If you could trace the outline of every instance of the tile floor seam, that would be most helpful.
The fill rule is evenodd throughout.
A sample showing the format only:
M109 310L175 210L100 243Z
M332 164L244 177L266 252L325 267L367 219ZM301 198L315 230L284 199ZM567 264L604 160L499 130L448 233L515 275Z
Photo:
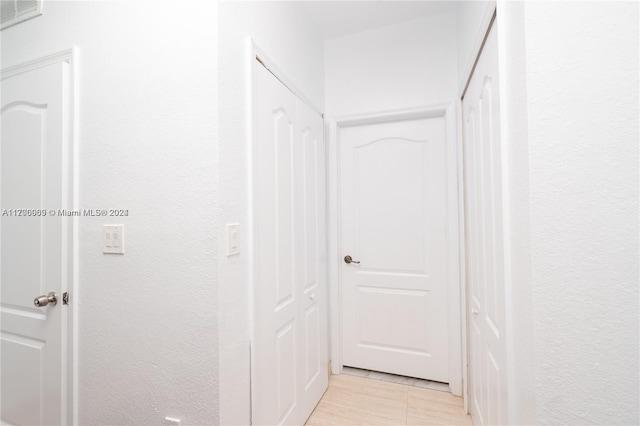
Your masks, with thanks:
M406 398L405 417L405 426L409 425L408 424L409 418L409 387L407 386L406 385L407 389Z

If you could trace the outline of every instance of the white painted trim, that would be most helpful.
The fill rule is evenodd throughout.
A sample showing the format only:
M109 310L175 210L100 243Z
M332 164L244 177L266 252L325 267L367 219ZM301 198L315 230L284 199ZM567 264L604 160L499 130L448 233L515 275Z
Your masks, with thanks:
M341 293L341 281L339 271L339 255L341 251L339 235L340 224L339 219L339 199L338 195L339 181L339 173L338 135L339 125L337 121L332 119L327 119L328 132L326 136L327 162L327 250L328 256L327 263L328 271L330 334L330 361L332 374L341 374L343 368L342 355L342 331L341 304L342 300Z
M507 422L511 423L518 418L516 400L508 391L517 389L516 383L517 377L517 366L515 359L513 343L514 337L513 325L511 320L514 316L514 309L513 294L515 286L512 267L512 220L510 207L513 203L512 198L518 198L512 192L511 171L510 167L513 163L509 149L508 139L518 132L509 126L509 119L518 124L514 128L524 125L517 113L513 109L509 108L511 97L508 90L511 77L508 72L509 68L506 63L509 49L505 38L500 36L509 28L507 13L501 13L505 6L504 1L500 0L497 9L494 25L497 25L498 47L498 61L500 100L501 163L502 167L501 185L502 197L504 260L505 339L504 343L506 367L505 376ZM528 145L528 140L519 139L519 150ZM519 282L519 284L531 285L532 283Z
M462 385L463 370L462 339L461 304L460 306L461 294L460 253L459 202L458 160L457 149L456 104L452 103L445 109L447 153L447 224L448 228L447 237L448 243L447 264L449 316L449 369L450 391L457 396L462 396L463 392Z
M16 65L5 67L0 71L0 81L10 77L37 69L59 62L64 62L71 63L73 59L73 55L77 48L73 46L72 48L54 52L31 60L26 61Z
M460 64L464 66L464 74L465 78L463 83L459 90L458 97L462 98L467 86L477 59L479 56L485 38L489 30L490 25L497 7L496 0L487 2L480 27L476 35L471 52L469 57L465 59L465 64Z
M467 296L466 241L465 214L464 193L464 160L462 106L462 102L459 98L456 102L457 132L457 157L458 165L457 169L458 173L458 202L459 252L460 296L460 316L462 336L461 335L462 353L462 393L464 409L468 415L470 411L468 396L469 370L468 362L469 356L468 352L469 348L467 337L468 326L467 309Z
M378 123L419 118L444 117L447 127L447 166L448 174L447 181L449 198L447 207L448 215L453 218L448 224L449 250L447 254L447 273L452 285L448 294L450 334L449 351L451 360L449 373L451 390L453 394L459 395L463 393L461 302L460 260L459 208L459 162L455 112L456 104L444 103L425 107L334 118L328 119L327 152L327 161L328 251L331 336L331 369L333 374L340 374L343 368L342 353L342 319L340 314L342 301L340 267L340 214L339 191L340 185L339 166L340 162L339 151L339 133L341 128L366 124Z
M252 38L248 38L248 53L247 60L248 66L247 79L249 100L247 104L250 108L246 115L249 128L247 150L248 165L247 169L248 177L247 181L248 207L249 216L247 223L248 244L247 251L249 269L249 302L249 329L250 383L249 420L254 424L253 414L256 410L254 409L256 398L254 383L257 369L253 349L253 343L255 339L255 332L254 321L256 317L255 294L254 290L256 271L255 255L256 237L255 233L256 223L256 217L254 210L256 205L254 188L256 187L254 168L256 162L255 153L256 135L255 131L256 125L256 114L257 86L256 81L257 71L256 67L261 65L257 64L256 55L259 50Z
M289 79L261 48L257 45L253 39L251 40L253 48L254 58L258 60L268 70L297 97L313 110L319 115L323 115L322 111L293 83L291 79Z
M448 103L438 103L427 107L375 112L365 114L341 116L334 119L337 126L341 128L376 123L380 123L421 118L426 118L437 117L446 115L446 111L450 104Z
M0 80L2 80L54 64L59 63L67 64L65 72L66 79L63 89L66 105L63 109L65 123L63 137L63 152L62 165L63 175L68 185L63 195L63 203L60 208L74 210L79 209L78 196L78 173L79 169L78 146L78 111L77 70L78 48L74 47L60 51L15 65L0 69ZM62 233L67 233L66 252L67 269L67 284L66 289L70 294L69 305L60 307L67 310L67 317L62 319L67 323L67 376L64 380L67 388L67 395L63 395L63 401L67 401L66 424L78 425L78 346L79 340L78 335L79 321L78 308L79 304L78 265L78 217L71 217Z
M69 423L75 426L79 425L79 375L78 371L79 349L79 289L79 263L78 226L79 218L73 217L70 233L72 245L71 286L71 293L69 305L70 311L71 337L70 348L72 360L69 381L71 385L71 402ZM79 109L75 106L79 106L78 73L79 49L74 46L71 50L69 59L70 67L70 124L71 146L69 152L71 168L70 181L70 195L71 209L76 210L80 209L79 198Z

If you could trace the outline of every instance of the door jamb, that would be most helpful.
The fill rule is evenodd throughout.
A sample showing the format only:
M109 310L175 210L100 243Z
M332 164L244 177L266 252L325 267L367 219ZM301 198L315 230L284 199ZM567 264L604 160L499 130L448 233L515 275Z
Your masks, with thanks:
M0 69L0 80L41 68L56 63L67 63L67 69L63 89L66 105L63 107L66 113L64 118L62 170L66 185L63 194L61 209L78 211L78 198L78 111L76 107L78 103L77 79L78 47L72 46L71 48L55 52L5 68ZM63 326L66 330L66 336L62 336L66 355L66 363L67 375L63 380L66 385L67 391L66 395L62 395L63 403L66 407L66 423L78 426L78 328L78 301L79 297L78 274L78 218L74 216L68 218L68 223L63 222L63 233L66 237L66 252L63 258L63 278L66 274L66 289L69 293L68 305L60 307L67 310L67 316L62 318Z
M447 188L448 200L447 205L449 250L447 254L447 274L450 279L448 298L449 342L450 365L449 369L450 389L454 395L463 395L463 349L461 311L462 284L460 262L459 197L459 155L456 119L456 103L434 105L412 109L396 110L362 115L331 118L327 120L327 171L328 269L330 308L330 340L331 370L333 374L341 374L343 368L342 353L342 323L341 312L342 300L340 266L340 213L339 190L340 186L339 165L340 158L338 149L340 129L352 126L420 118L444 117L446 125L447 151Z

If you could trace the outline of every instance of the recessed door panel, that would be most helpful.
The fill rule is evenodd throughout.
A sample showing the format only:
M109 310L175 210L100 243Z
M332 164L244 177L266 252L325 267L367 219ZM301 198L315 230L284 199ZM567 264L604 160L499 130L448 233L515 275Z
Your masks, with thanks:
M359 345L375 347L381 350L418 352L424 354L429 354L429 337L430 333L428 317L423 313L431 311L428 291L393 290L368 287L358 287L360 304L356 309L360 309L360 328ZM411 333L396 333L398 328L411 330ZM384 311L384 315L380 315L380 311Z
M44 374L45 363L46 359L44 354L46 342L26 337L2 333L1 339L2 385L3 422L10 424L40 424L40 408L43 404L42 398L45 391L41 378Z
M33 105L22 102L7 104L2 113L1 189L3 210L9 207L24 209L39 209L43 202L44 153L46 140L46 105ZM2 287L2 303L37 312L30 299L24 298L25 294L40 295L44 290L42 256L44 246L43 217L21 212L11 212L11 208L1 217L4 224L2 228L1 265L13 265L1 269L1 281L8 284ZM9 285L9 283L21 283L18 285Z
M295 329L293 323L288 323L276 333L277 375L276 389L278 413L278 424L285 423L295 406L296 390L296 371L295 367L296 361L296 346Z
M305 335L304 356L305 362L304 366L306 382L305 383L305 390L310 388L314 383L321 371L320 340L320 314L318 308L318 304L315 303L306 310L304 315L305 323Z
M291 205L293 201L292 174L293 134L293 123L289 115L296 112L283 109L278 109L274 115L274 126L276 130L274 135L275 155L276 190L274 194L277 214L275 228L277 266L277 293L276 309L280 309L284 305L291 302L294 296L293 257L293 222Z
M319 182L318 177L320 164L318 164L319 153L318 151L320 146L319 139L322 135L315 134L311 128L306 128L302 133L302 137L304 153L304 237L305 292L314 289L318 284L317 280L318 268L318 247L319 239L318 230L319 226L318 221L318 194Z
M356 240L359 245L354 248L360 252L359 259L371 270L381 271L425 273L427 256L425 243L427 230L425 226L426 207L422 195L427 193L427 183L423 169L426 163L426 141L413 141L401 139L385 139L354 147L354 165L356 169L354 174L355 200L357 220Z

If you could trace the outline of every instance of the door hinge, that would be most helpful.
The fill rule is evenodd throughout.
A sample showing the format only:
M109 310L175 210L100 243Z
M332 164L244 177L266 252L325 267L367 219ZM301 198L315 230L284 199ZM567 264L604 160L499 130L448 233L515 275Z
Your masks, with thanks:
M68 305L69 303L69 293L64 291L62 299L63 301L63 305Z

